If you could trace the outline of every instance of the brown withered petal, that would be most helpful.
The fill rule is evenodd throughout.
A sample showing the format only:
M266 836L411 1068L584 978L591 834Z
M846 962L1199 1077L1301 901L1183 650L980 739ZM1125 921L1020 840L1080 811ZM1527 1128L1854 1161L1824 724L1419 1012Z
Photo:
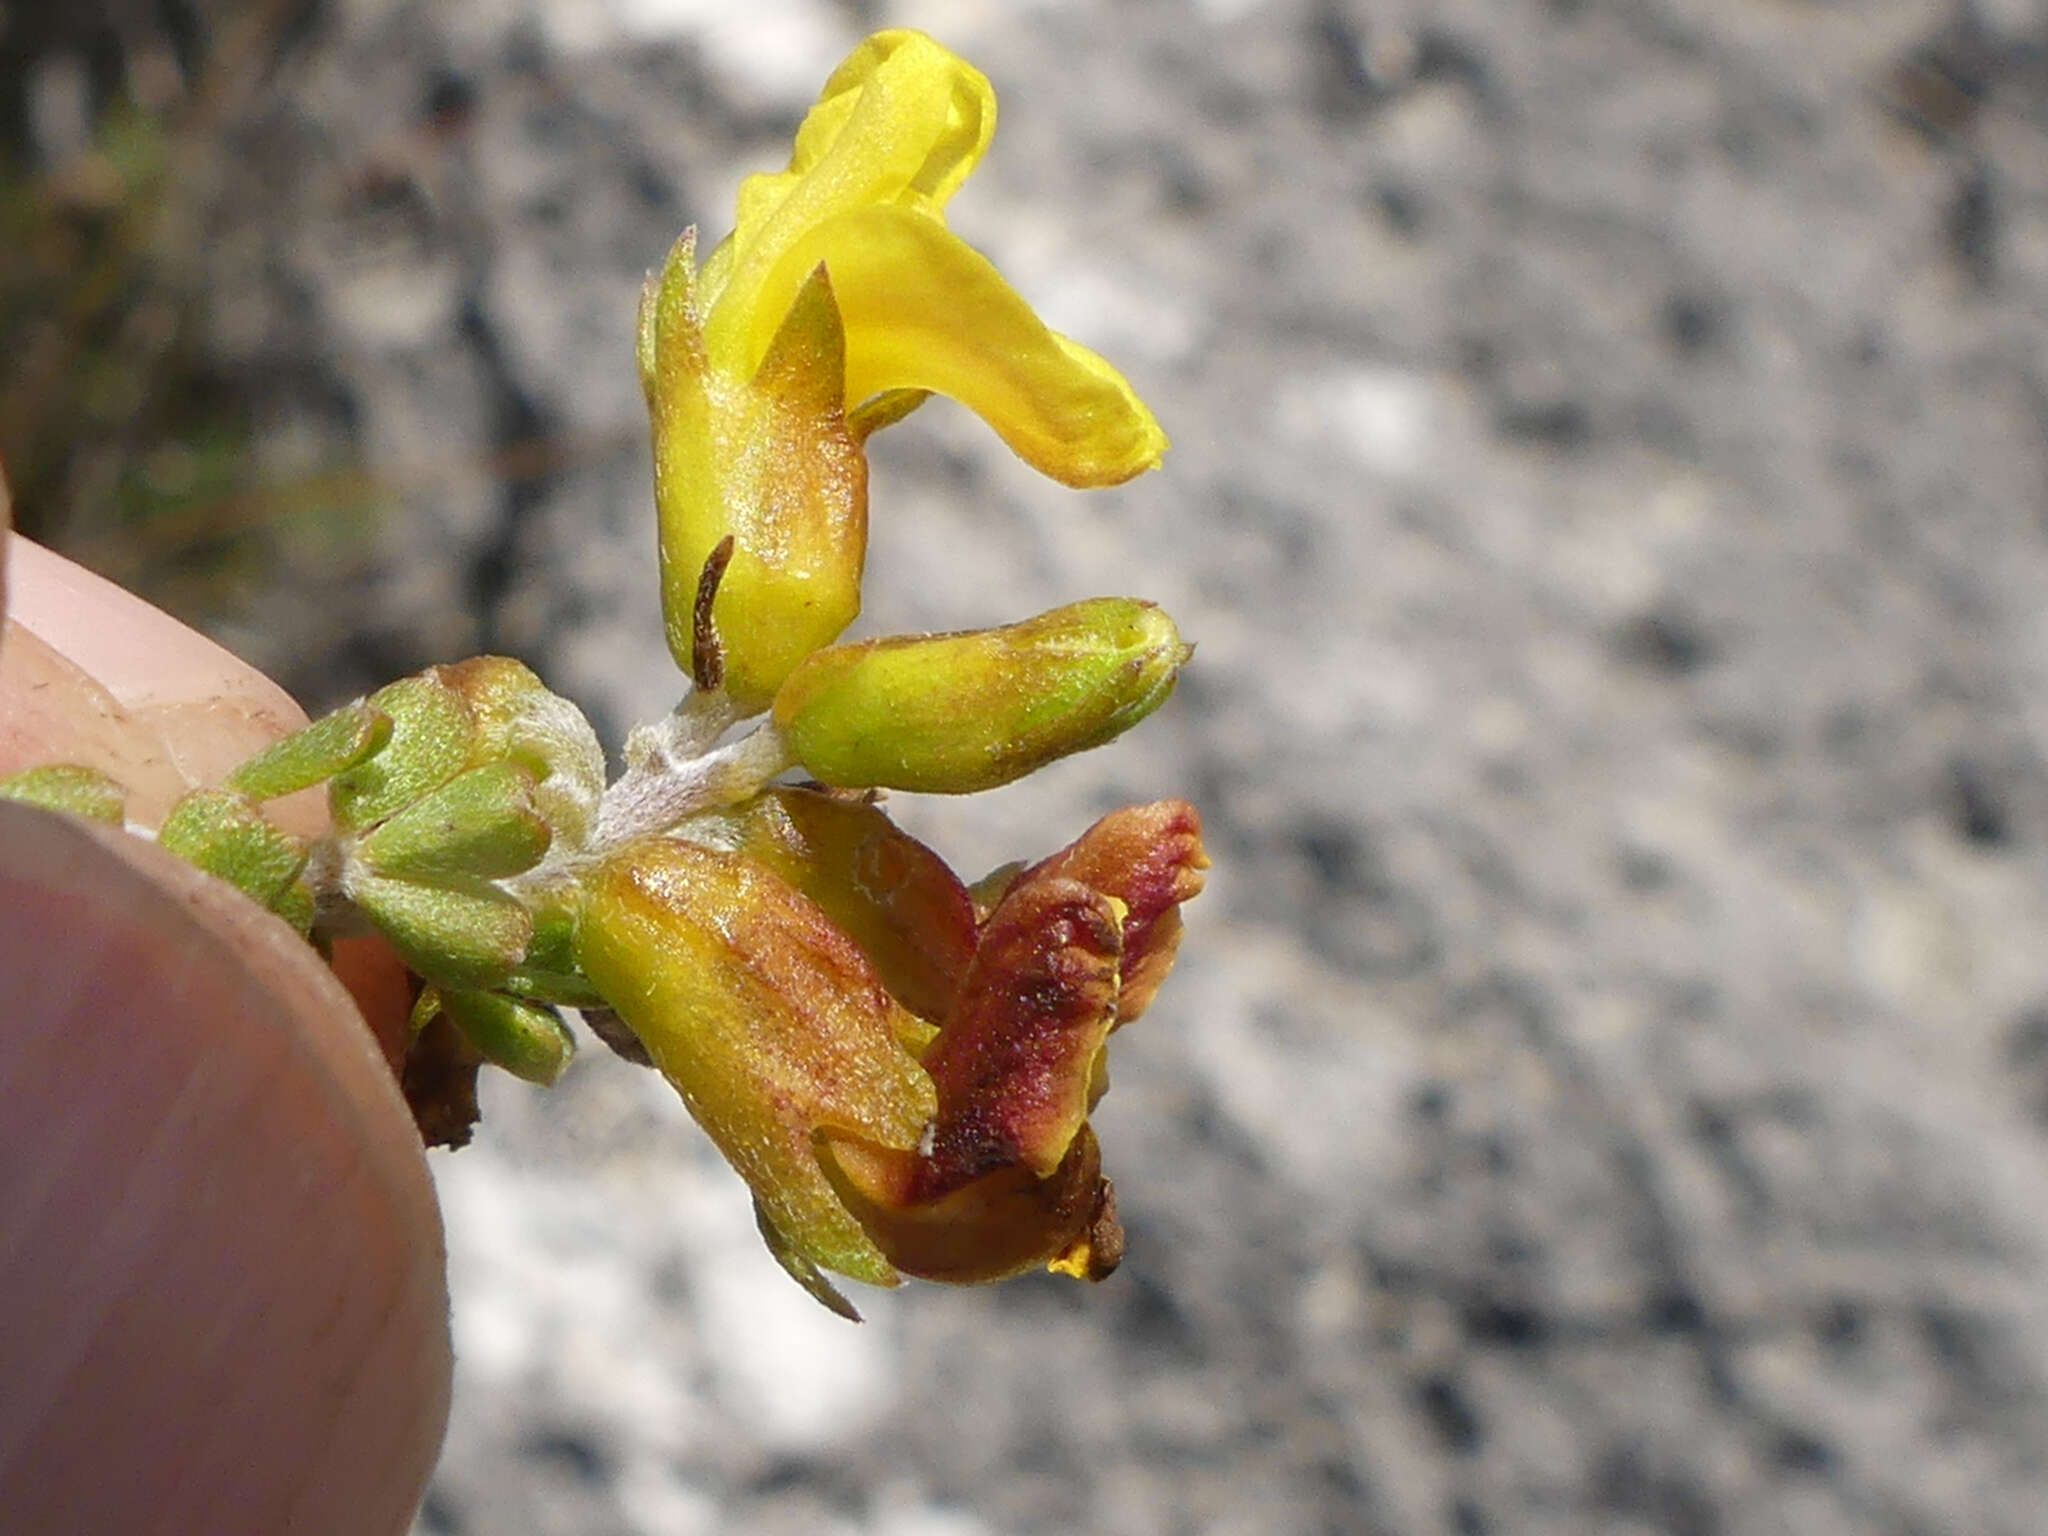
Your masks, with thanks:
M1113 1184L1106 1178L1097 1180L1095 1200L1086 1227L1063 1253L1047 1262L1048 1270L1098 1283L1113 1273L1121 1264L1125 1244L1124 1233L1118 1216Z
M483 1058L447 1017L436 1014L414 1040L404 1059L401 1087L425 1146L458 1149L468 1144L479 1115L476 1091L477 1076Z
M1183 927L1179 907L1200 893L1210 862L1202 847L1200 814L1184 800L1166 800L1143 806L1125 807L1099 820L1072 844L1027 871L1008 888L1013 892L1025 882L1053 876L1076 880L1121 902L1125 908L1121 983L1116 1022L1119 1027L1144 1013L1172 967Z
M964 885L936 853L900 829L874 803L801 788L776 788L737 809L704 820L721 840L768 867L815 903L863 950L896 1000L924 1020L943 1021L950 1012L977 945L975 906Z
M906 1200L926 1165L914 1154L892 1152L850 1141L828 1141L828 1164L836 1163L841 1196L898 1270L918 1278L960 1285L995 1281L1053 1263L1069 1274L1077 1254L1087 1278L1100 1280L1114 1268L1123 1246L1107 1181L1101 1177L1099 1145L1084 1123L1052 1176L1042 1179L1014 1164L923 1203Z
M989 919L954 1013L923 1057L937 1092L938 1113L913 1199L934 1199L1004 1166L1017 1163L1041 1179L1058 1169L1087 1116L1092 1069L1116 1017L1122 912L1114 900L1077 881L1049 876L1020 881Z

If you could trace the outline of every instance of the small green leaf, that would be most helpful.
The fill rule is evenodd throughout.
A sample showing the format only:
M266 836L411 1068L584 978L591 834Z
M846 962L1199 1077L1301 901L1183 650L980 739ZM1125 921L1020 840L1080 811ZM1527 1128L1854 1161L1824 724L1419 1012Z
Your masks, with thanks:
M603 997L579 973L551 970L522 965L508 976L499 989L506 993L536 1003L583 1009L608 1007Z
M606 1007L603 997L582 975L574 954L580 907L581 886L566 880L536 887L521 884L521 896L535 923L534 937L522 964L503 985L502 990L534 1001L579 1008Z
M115 824L122 823L126 792L120 784L97 770L77 765L59 764L31 768L0 779L0 798Z
M392 732L382 747L354 767L330 780L330 807L337 827L354 832L377 824L449 780L467 764L476 730L469 711L458 694L428 676L413 676L394 683L368 697L367 706L390 717Z
M271 825L247 796L222 789L198 789L186 795L175 804L158 832L159 846L208 873L226 881L263 906L272 907L304 868L308 853L307 843Z
M429 985L422 988L409 1014L409 1029L412 1036L417 1038L442 1011L442 993L438 987Z
M552 1085L560 1076L574 1054L574 1040L553 1009L499 993L451 989L441 992L441 1009L487 1060L523 1080L543 1086Z
M465 771L388 818L360 840L355 853L363 868L381 876L430 882L462 877L501 878L529 870L548 851L551 830L533 807L534 774L526 767L502 760Z
M409 967L430 981L452 987L487 988L501 984L521 962L532 936L532 920L519 901L481 880L434 886L374 876L360 876L350 881L348 894L365 916L387 937Z
M224 782L224 786L262 802L318 785L358 765L388 742L393 729L391 718L360 699L329 714L277 742L243 763Z

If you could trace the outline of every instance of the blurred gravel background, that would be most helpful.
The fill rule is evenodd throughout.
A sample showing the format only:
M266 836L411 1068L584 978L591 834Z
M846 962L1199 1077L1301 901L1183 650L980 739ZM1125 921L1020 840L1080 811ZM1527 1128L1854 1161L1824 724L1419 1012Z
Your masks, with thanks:
M485 648L520 654L617 732L674 696L655 608L644 431L629 345L638 280L685 221L723 232L739 176L770 165L831 64L871 25L923 25L994 76L1004 125L953 219L1059 325L1122 364L1177 440L1163 474L1090 498L1038 483L964 412L936 404L878 442L868 620L877 631L981 625L1102 591L1160 598L1202 649L1176 701L1132 740L984 800L897 805L969 873L1063 840L1112 803L1184 792L1207 814L1217 866L1178 976L1121 1050L1098 1124L1131 1227L1132 1258L1112 1282L866 1296L861 1330L815 1310L760 1252L743 1196L658 1082L595 1050L551 1096L497 1083L477 1146L437 1162L453 1247L459 1397L421 1534L1596 1533L2036 1533L2048 1516L2048 7L2036 0L1278 0L827 3L823 0L324 0L295 4L107 3L10 7L0 55L13 237L0 439L41 531L207 622L319 707L415 666ZM38 293L91 258L110 268L67 344Z

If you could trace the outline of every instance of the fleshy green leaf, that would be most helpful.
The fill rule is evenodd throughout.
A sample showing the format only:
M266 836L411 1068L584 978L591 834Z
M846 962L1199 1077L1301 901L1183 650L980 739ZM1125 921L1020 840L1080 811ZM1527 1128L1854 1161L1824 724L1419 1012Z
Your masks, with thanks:
M468 763L476 727L466 706L456 693L429 676L413 676L391 684L369 697L366 705L390 718L391 734L381 747L356 766L329 780L330 806L336 826L345 832L369 828L444 783Z
M507 657L484 656L430 669L429 675L458 694L467 706L477 727L469 759L474 765L503 760L525 765L534 776L533 808L547 824L555 842L573 848L584 845L605 785L605 754L587 718L572 702L550 690L526 665Z
M362 838L354 855L364 869L376 875L433 883L461 877L498 878L525 872L547 852L551 838L549 826L533 809L534 776L528 767L500 760L464 772L389 817Z
M306 864L308 844L268 823L250 797L222 789L201 789L187 794L174 805L158 832L159 846L210 874L231 883L260 905L270 907L281 898Z
M450 987L487 989L501 984L522 961L532 935L532 920L519 901L483 881L433 886L371 875L351 879L347 894L385 936L410 968L432 982Z
M553 1009L499 993L449 989L441 993L441 1010L462 1032L487 1061L528 1082L548 1087L558 1080L574 1054L574 1040Z
M102 771L78 765L55 764L31 768L0 779L0 798L118 825L123 821L126 789ZM5 537L4 529L0 529L0 539Z
M391 733L391 719L361 700L344 706L271 745L233 770L223 785L259 802L308 789L352 768L385 745Z

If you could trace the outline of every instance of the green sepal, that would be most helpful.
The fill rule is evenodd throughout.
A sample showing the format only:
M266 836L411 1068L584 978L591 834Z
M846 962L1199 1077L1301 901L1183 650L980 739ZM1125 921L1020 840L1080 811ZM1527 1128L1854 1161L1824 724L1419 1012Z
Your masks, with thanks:
M771 1255L789 1276L816 1301L841 1318L857 1324L863 1320L857 1308L831 1281L823 1270L782 1233L764 1209L760 1200L753 1201L757 1229Z
M524 961L502 986L503 991L536 1002L580 1008L608 1007L600 993L585 979L577 965L575 950L581 888L569 880L536 889L522 887L521 896L534 920L534 935Z
M261 802L308 789L357 766L387 743L392 733L392 719L360 699L329 714L277 742L240 765L225 780L223 786Z
M440 992L440 1010L457 1026L485 1060L530 1083L548 1087L558 1080L574 1054L574 1039L552 1008L494 992L448 989Z
M158 832L159 847L237 888L262 906L273 907L307 864L307 842L282 831L266 820L249 797L225 789L200 789L187 794L174 805Z
M573 880L566 879L521 886L521 898L534 919L534 935L521 969L570 975L578 974L575 950L577 929L580 918L582 890Z
M354 856L365 871L390 878L435 882L462 877L499 878L522 873L540 860L550 845L552 832L533 806L534 773L520 764L500 760L463 772L386 819L357 843Z
M345 833L373 826L449 780L468 763L475 734L474 721L460 696L430 676L412 676L389 685L368 697L367 706L390 717L392 731L381 749L330 781L330 809L337 827Z
M118 782L97 770L79 765L55 764L31 768L0 779L0 800L9 800L118 825L123 821L126 791Z
M482 879L435 885L361 874L350 881L348 893L355 905L385 936L410 968L431 982L451 987L488 988L501 984L522 961L532 935L532 920L522 904Z

